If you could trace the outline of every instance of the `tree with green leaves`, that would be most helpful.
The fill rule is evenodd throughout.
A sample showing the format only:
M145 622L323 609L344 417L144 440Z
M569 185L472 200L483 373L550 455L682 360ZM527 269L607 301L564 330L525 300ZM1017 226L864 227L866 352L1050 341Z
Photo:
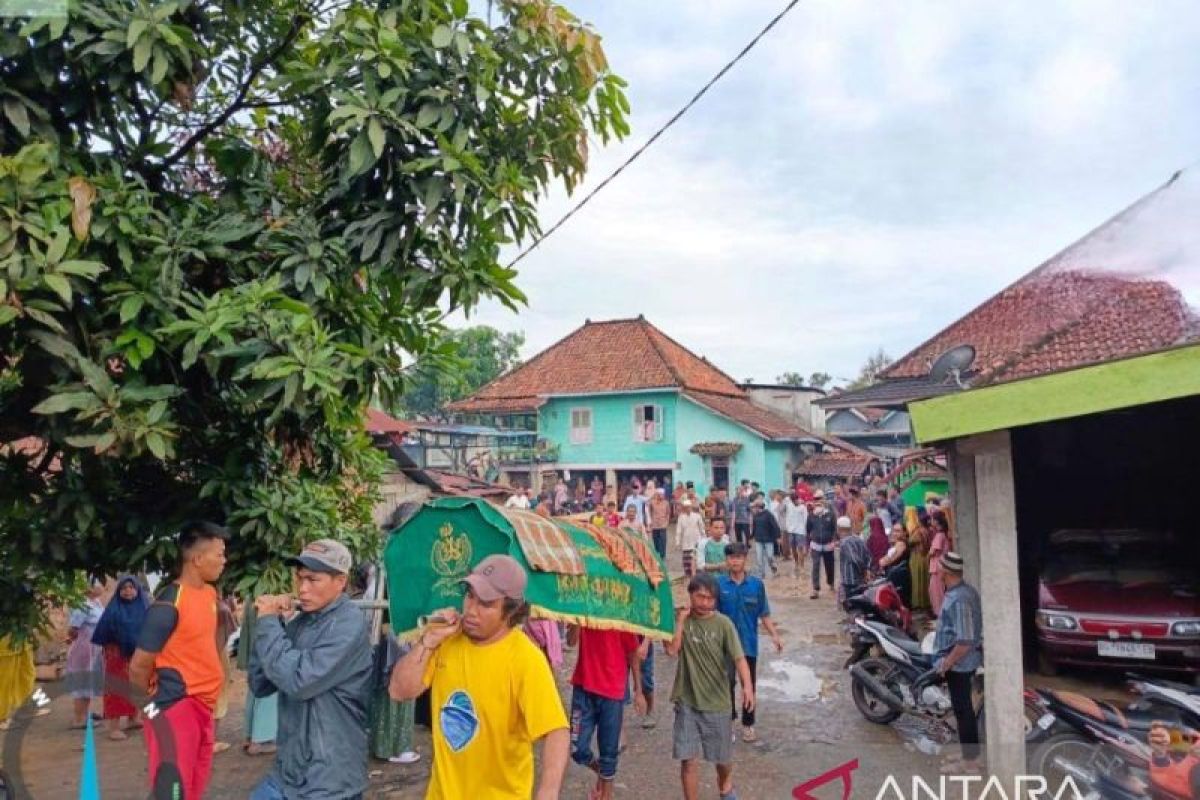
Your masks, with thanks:
M447 403L468 396L487 383L520 364L520 350L526 341L523 332L502 332L490 326L480 325L449 332L447 339L455 345L454 355L457 360L457 368L446 369L440 364L427 368L419 363L414 370L414 375L405 386L400 405L404 415L429 418L438 415Z
M874 352L870 354L860 369L857 378L846 387L851 390L859 389L873 384L877 381L879 373L888 367L893 361L881 347Z
M823 389L832 381L832 376L827 373L821 372L814 372L806 379L801 373L793 371L788 371L776 377L776 382L781 385L786 386L809 387L819 389Z
M174 559L172 535L186 518L214 518L232 529L228 585L244 592L279 590L290 581L279 556L318 536L333 535L364 555L378 546L370 515L382 462L361 429L364 406L374 397L393 403L412 364L452 363L455 344L444 340L443 314L493 298L515 309L524 299L498 248L539 233L534 202L556 180L573 189L585 173L589 132L603 140L627 134L625 85L610 72L597 34L551 0L497 0L491 21L472 16L466 0L245 0L231 4L209 0L77 0L65 17L0 20L0 564L0 632L28 630L39 618L39 605L79 570L166 569Z

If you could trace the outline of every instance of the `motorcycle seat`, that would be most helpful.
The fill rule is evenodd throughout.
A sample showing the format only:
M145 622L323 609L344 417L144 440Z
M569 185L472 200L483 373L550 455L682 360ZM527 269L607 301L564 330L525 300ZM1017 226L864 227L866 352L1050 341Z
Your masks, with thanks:
M1048 692L1064 705L1082 714L1107 725L1112 725L1136 733L1148 732L1152 722L1157 721L1173 722L1179 719L1179 713L1173 709L1132 707L1124 710L1109 702L1095 699L1071 691L1053 691Z
M898 647L911 655L923 658L928 655L922 652L921 643L908 636L905 632L898 628L879 623L869 623L873 630L882 638L886 638L888 642Z

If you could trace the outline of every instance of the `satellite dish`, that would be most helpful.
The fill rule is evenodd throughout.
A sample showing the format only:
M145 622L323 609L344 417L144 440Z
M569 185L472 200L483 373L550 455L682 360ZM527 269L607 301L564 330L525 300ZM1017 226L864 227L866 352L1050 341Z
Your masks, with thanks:
M929 377L937 383L941 383L952 377L961 389L967 387L961 376L974 362L976 355L976 349L970 345L960 345L947 351L937 358L930 368Z

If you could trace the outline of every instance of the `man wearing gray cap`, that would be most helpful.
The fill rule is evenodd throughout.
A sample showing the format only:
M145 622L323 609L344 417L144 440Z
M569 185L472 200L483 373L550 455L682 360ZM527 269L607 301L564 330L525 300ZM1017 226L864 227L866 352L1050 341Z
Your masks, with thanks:
M393 700L411 700L430 688L433 713L433 768L426 800L460 800L465 797L493 800L557 800L569 757L570 739L566 715L547 660L520 628L530 610L525 598L527 576L519 563L507 555L492 555L484 558L464 581L465 595L461 614L451 607L434 613L413 648L393 669L389 689ZM540 779L535 793L533 743L543 741Z
M345 592L352 561L349 550L337 541L325 539L311 543L286 563L293 568L300 611L285 624L281 618L292 614L294 598L289 595L263 595L255 601L258 618L248 669L249 690L258 698L279 692L277 756L273 771L254 789L250 800L323 800L335 798L360 798L367 787L367 709L372 667L372 654L365 615L351 603Z

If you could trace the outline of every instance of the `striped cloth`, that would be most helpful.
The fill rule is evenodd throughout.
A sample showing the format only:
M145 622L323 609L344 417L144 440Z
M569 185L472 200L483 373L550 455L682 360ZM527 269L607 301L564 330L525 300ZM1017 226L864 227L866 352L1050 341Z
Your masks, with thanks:
M575 548L570 534L551 520L531 511L512 508L497 508L499 512L512 524L517 540L530 567L538 571L569 575L583 575L585 571L582 559Z
M651 584L655 589L663 581L664 575L657 556L649 542L637 531L629 528L621 527L616 530L621 534L625 541L637 556Z
M584 531L598 543L614 566L623 573L632 574L641 574L637 561L631 551L626 545L624 538L613 529L600 527L587 522L574 522L572 524Z

